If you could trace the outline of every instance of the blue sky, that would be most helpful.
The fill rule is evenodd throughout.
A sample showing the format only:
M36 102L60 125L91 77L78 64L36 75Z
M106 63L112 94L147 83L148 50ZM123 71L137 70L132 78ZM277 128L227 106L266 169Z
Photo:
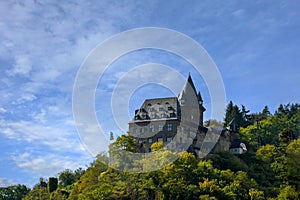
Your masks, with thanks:
M239 105L243 104L253 112L260 112L266 104L273 113L280 103L300 102L299 88L300 82L300 11L299 1L241 1L237 0L213 1L100 1L79 1L75 3L70 1L26 1L0 1L0 8L0 130L0 186L19 183L31 186L38 182L39 177L55 176L65 168L74 169L84 166L93 160L82 144L75 127L72 110L72 92L76 74L84 60L95 47L109 37L129 29L145 27L160 27L176 30L192 38L204 47L216 64L222 76L226 92L227 101L232 100ZM95 105L98 120L104 132L112 131L117 135L125 131L126 119L130 119L134 111L142 102L143 98L150 98L177 95L166 87L150 84L142 86L132 94L129 102L123 102L129 113L117 113L117 115L124 116L121 127L112 121L113 117L110 107L113 89L121 78L126 76L127 72L145 63L154 62L172 67L184 77L190 72L197 88L201 92L208 111L204 118L209 119L211 101L208 89L203 80L188 63L177 56L157 50L141 50L123 56L114 62L105 73L97 88ZM166 73L166 80L174 81L173 73ZM150 69L147 73L157 76L161 73ZM176 87L180 88L183 82L175 80Z

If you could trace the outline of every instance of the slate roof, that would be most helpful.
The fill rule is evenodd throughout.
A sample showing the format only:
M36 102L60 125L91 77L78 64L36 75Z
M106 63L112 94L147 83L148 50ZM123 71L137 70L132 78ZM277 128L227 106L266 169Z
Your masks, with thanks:
M178 100L176 97L168 97L166 98L165 98L146 99L141 107L141 108L136 110L135 113L134 121L139 120L144 120L165 119L179 119L180 117L180 108Z

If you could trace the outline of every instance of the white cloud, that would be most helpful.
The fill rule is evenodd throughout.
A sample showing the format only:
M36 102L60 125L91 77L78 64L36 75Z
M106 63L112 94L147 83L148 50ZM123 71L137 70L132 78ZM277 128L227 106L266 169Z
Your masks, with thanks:
M63 128L58 125L43 124L39 124L34 121L24 121L22 120L17 122L7 121L2 120L0 127L0 133L4 134L7 138L15 140L21 142L28 142L36 146L44 146L49 148L55 151L68 152L83 152L84 149L77 136L75 130L71 129L67 126L68 127Z
M17 164L17 166L28 171L36 173L40 175L47 176L54 176L58 174L60 172L66 169L69 169L74 170L82 166L91 160L83 155L75 159L57 154L49 153L42 156L37 156L27 152L24 153L12 156L12 160Z
M15 63L12 70L9 70L8 73L10 75L16 75L18 74L27 76L31 70L32 68L31 62L30 61L28 57L29 56L22 55L21 56L17 56L15 59Z
M5 187L17 184L14 180L3 178L0 177L0 187Z
M34 95L29 93L25 93L24 95L23 93L20 99L20 101L24 100L25 101L32 101L36 99L37 97Z
M162 3L126 2L112 3L108 1L103 1L96 3L88 3L82 0L75 3L66 2L52 3L54 2L25 0L21 2L0 1L0 8L1 17L0 26L0 40L4 43L0 47L0 59L5 61L5 67L1 80L2 86L0 92L0 113L4 113L5 120L0 121L0 133L10 139L9 141L18 148L28 143L34 148L41 149L45 147L45 151L54 151L60 155L74 152L78 153L83 152L83 148L74 129L74 122L71 117L71 93L76 71L84 59L93 48L109 36L125 29L146 26L160 26L178 30L191 36L198 41L205 42L205 46L219 59L220 67L228 62L229 69L224 70L229 77L241 75L248 71L240 64L266 59L258 59L257 55L268 50L273 52L272 42L269 38L275 37L276 41L286 43L280 35L284 35L283 31L278 31L282 24L295 24L299 12L294 9L287 10L283 8L277 9L279 4L269 4L268 8L264 8L263 4L254 11L247 9L247 5L242 5L235 2L218 4L211 3L192 6L170 5L166 6ZM61 156L44 159L42 156L24 154L18 165L29 170L41 171L36 165L47 167L45 163L53 161L52 166L57 169L60 158L67 163L75 158L65 159ZM126 72L115 73L112 80L105 80L106 88L102 88L105 95L111 95L111 89L116 88L116 80L120 79ZM180 12L185 13L184 17L174 21L167 21L177 16L175 15ZM110 123L111 119L107 115L106 108L103 108L105 122ZM293 34L295 29L287 26L286 31L287 35ZM126 94L127 85L121 84L117 86ZM137 62L137 57L127 61L134 66ZM99 143L95 137L88 137L95 145ZM143 71L159 78L159 74L145 70ZM60 165L73 166L72 162L67 164L60 163ZM181 72L188 73L178 64ZM89 127L90 131L98 131L93 127ZM163 78L165 82L171 76L167 76ZM9 114L13 115L12 119L6 118ZM261 65L255 65L254 72ZM127 123L124 119L124 128ZM287 20L286 13L290 15ZM289 41L294 41L292 37ZM180 44L175 44L180 48Z
M232 15L234 15L236 17L240 17L244 15L245 11L244 9L239 9L237 10L233 12L232 11Z
M39 122L44 123L45 123L45 117L47 113L45 109L42 109L38 112L34 112L32 115L33 119Z
M1 107L0 108L0 113L6 113L7 111L5 108Z

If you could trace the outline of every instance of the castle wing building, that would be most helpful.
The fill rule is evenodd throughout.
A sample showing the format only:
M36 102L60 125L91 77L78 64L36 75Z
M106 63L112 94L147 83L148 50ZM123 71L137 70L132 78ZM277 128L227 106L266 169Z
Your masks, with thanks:
M128 134L137 139L137 141L146 152L150 152L152 143L161 141L165 144L172 144L167 148L181 150L187 150L194 141L196 141L199 134L204 135L207 130L203 125L203 114L205 110L200 92L197 92L192 79L191 76L189 76L180 94L176 97L146 99L140 108L135 111L134 119L129 124Z

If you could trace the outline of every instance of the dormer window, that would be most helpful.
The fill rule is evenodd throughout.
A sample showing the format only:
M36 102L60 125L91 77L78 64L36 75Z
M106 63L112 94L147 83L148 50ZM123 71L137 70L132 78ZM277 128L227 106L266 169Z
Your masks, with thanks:
M159 124L158 129L158 131L162 131L163 129L163 124Z
M184 105L185 104L185 100L183 99L181 99L180 102L181 105Z

